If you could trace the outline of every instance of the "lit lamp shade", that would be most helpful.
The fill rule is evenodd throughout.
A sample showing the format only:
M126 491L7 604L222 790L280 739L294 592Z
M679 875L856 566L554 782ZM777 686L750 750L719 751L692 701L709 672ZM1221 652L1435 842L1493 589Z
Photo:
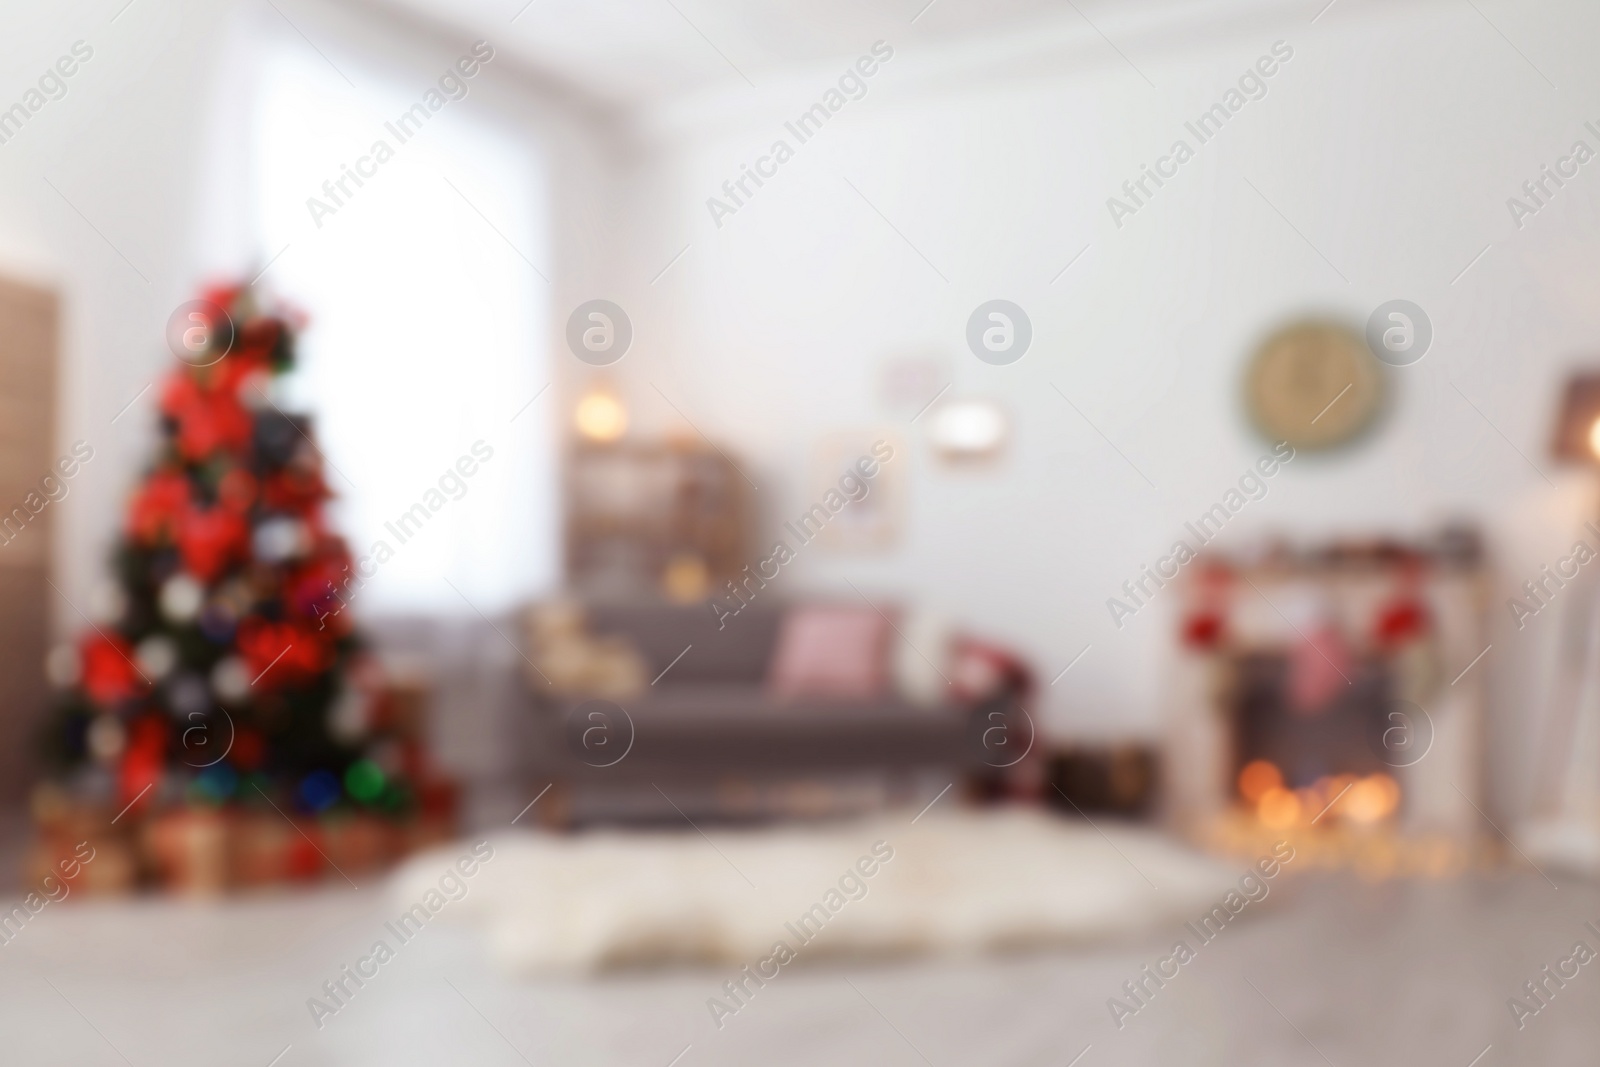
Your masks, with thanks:
M952 400L939 405L930 414L929 437L939 455L949 461L965 462L991 460L1000 453L1008 435L1008 421L1005 411L997 404L983 400Z
M1558 460L1591 466L1600 466L1600 374L1579 374L1569 379L1563 395L1561 410L1552 447L1552 455Z
M574 425L580 435L587 440L599 444L609 444L621 438L627 429L627 413L620 400L610 392L602 389L589 392L579 402L574 412Z

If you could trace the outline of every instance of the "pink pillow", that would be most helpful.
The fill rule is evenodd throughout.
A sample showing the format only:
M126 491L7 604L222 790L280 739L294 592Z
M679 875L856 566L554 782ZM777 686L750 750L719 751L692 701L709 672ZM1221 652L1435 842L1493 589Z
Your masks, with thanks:
M887 641L891 631L887 619L868 605L814 605L791 608L784 613L769 674L769 687L779 698L820 697L839 699L873 699L884 691L887 679Z

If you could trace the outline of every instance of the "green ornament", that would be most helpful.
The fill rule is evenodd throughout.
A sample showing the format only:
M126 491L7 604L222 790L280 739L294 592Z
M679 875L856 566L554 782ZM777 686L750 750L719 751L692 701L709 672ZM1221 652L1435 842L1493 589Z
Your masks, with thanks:
M361 759L351 764L345 772L344 785L351 796L363 802L370 802L377 798L383 790L386 783L384 772L370 759Z

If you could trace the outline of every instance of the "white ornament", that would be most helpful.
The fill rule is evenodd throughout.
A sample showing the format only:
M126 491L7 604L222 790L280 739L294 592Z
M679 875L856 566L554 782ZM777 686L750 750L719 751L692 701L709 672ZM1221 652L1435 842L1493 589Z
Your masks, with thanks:
M171 639L163 635L153 635L140 642L135 651L135 658L141 671L150 679L159 679L165 677L177 665L178 653L176 645Z
M229 656L219 661L212 670L210 678L212 689L221 700L232 703L240 702L249 695L251 680L244 662L238 656Z
M183 571L166 580L161 587L159 595L160 608L164 616L174 622L187 622L197 617L204 600L204 588L195 578Z
M292 518L282 517L267 520L258 525L253 532L253 550L256 557L266 562L275 563L303 555L309 546L309 536L304 524Z
M345 687L330 712L329 729L334 736L345 741L355 741L365 736L369 727L369 699L365 693L353 687Z

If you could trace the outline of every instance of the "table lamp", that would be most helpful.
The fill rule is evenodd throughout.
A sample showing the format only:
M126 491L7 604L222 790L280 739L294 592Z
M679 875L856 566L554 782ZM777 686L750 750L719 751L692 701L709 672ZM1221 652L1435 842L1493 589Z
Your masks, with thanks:
M1552 455L1557 461L1600 467L1600 372L1574 375L1568 382L1563 395L1561 409L1552 446Z

